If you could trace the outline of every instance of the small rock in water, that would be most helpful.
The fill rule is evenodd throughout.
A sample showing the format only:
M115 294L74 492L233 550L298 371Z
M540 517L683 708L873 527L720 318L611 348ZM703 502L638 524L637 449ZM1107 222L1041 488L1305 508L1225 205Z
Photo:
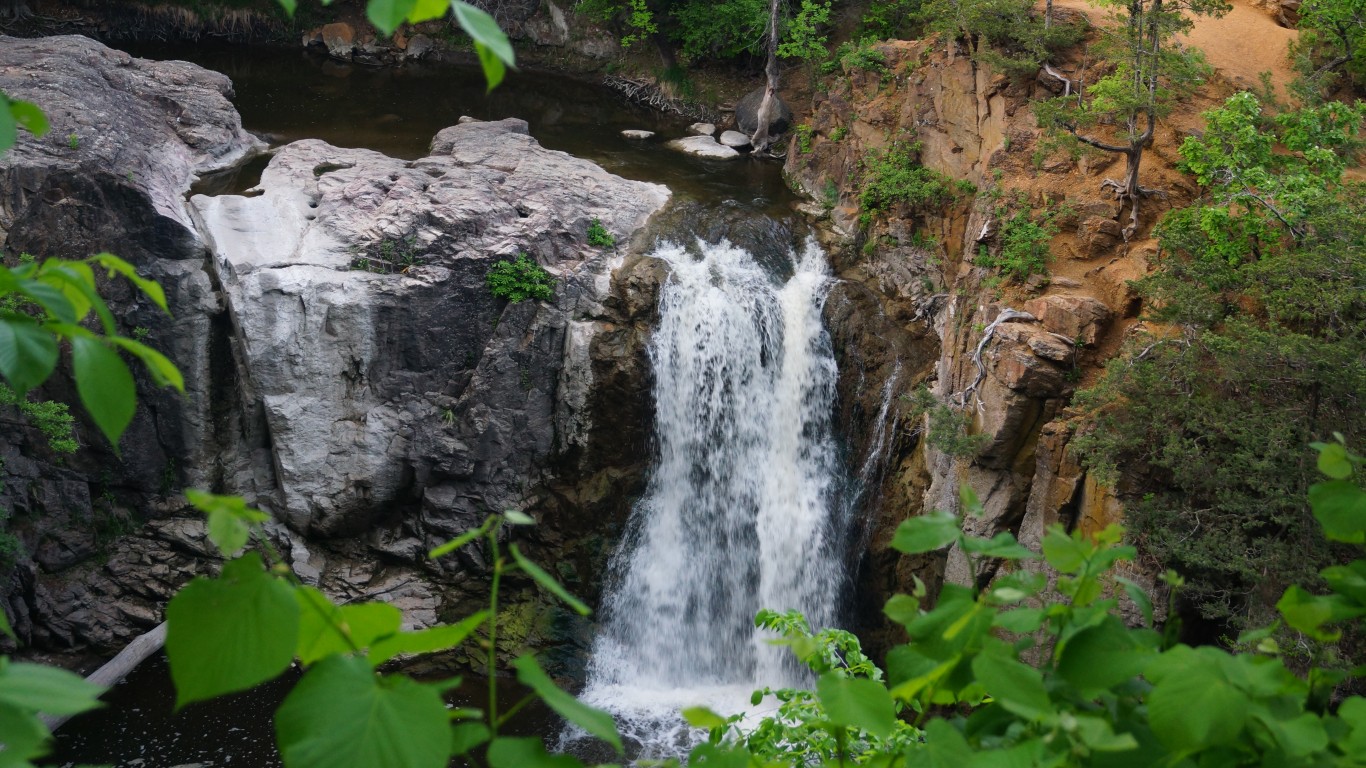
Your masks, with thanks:
M703 123L699 122L691 125L689 129L693 134L703 136L714 136L716 129L716 125L709 123Z
M639 140L644 140L652 137L656 134L652 131L642 130L624 130L620 132L622 136L628 139Z
M739 153L732 148L718 143L709 136L693 136L668 142L668 147L696 156L714 159L730 159L738 157Z
M740 132L732 130L728 130L723 132L719 138L720 143L726 146L737 149L743 149L751 146L750 137Z

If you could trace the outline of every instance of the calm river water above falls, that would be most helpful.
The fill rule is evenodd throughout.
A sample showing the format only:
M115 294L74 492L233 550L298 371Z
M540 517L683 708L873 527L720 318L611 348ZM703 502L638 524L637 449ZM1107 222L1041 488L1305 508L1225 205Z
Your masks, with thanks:
M834 555L847 531L837 512L842 477L829 423L835 371L828 338L819 322L827 278L823 254L807 239L776 161L705 161L666 149L661 140L686 135L686 122L629 104L604 87L546 74L513 74L491 95L476 69L434 66L375 69L341 64L299 52L136 47L129 52L149 58L183 58L231 76L244 125L278 144L309 137L413 160L426 154L432 135L466 115L482 119L523 118L541 145L589 159L624 177L669 185L676 205L659 219L657 251L677 272L662 298L660 334L651 352L657 375L659 457L648 496L638 504L627 543L615 558L605 609L606 630L596 647L587 696L622 717L643 754L672 752L687 743L670 716L699 692L718 708L744 704L752 687L800 680L756 635L751 622L755 608L801 608L814 617L831 618L841 579ZM108 696L110 707L70 723L60 731L57 764L98 763L139 766L242 765L260 768L277 765L269 716L294 681L291 674L252 692L170 714L174 699L162 659L146 664ZM238 193L256 184L265 159L199 183L197 193ZM552 736L560 727L544 712L530 712L517 730ZM619 131L642 128L660 134L649 142L626 140ZM682 563L661 581L661 552Z

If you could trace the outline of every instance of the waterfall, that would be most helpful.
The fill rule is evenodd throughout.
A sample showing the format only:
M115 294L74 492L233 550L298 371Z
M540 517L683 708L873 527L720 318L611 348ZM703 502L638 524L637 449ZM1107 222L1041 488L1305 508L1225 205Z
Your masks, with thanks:
M626 737L640 744L644 757L677 754L690 737L677 712L699 704L729 713L745 708L755 687L803 684L806 680L785 649L771 646L752 623L758 608L800 609L816 627L831 623L843 573L837 543L844 523L833 519L839 462L830 429L837 374L829 337L822 327L821 312L830 278L823 254L813 240L791 256L792 276L781 281L743 249L726 242L697 244L700 254L666 243L653 253L671 264L671 276L661 291L659 324L649 349L653 366L658 455L646 493L634 509L623 543L613 559L603 609L603 629L596 639L583 700L614 713Z

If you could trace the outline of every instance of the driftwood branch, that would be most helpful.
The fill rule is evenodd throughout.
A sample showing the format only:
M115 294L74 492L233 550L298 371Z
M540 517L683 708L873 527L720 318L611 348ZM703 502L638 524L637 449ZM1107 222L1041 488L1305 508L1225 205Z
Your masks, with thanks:
M165 645L167 626L165 621L155 628L134 639L112 659L86 678L86 681L103 688L108 688L119 682L141 663L161 649ZM55 716L45 715L41 717L49 730L54 731L67 721L71 716Z
M950 401L955 401L959 407L966 407L970 397L975 399L980 410L981 404L980 399L976 397L977 391L986 374L986 369L982 359L982 354L1000 324L1014 320L1023 320L1032 321L1037 320L1032 314L1006 307L997 318L985 328L983 335L973 354L972 359L977 371L976 376L972 383L959 394L950 396Z

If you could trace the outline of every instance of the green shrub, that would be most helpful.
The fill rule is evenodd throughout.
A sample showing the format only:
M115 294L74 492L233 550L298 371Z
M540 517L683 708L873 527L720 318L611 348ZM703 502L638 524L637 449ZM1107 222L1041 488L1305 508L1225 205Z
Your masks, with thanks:
M514 304L528 299L551 300L554 295L555 280L544 268L530 259L526 253L519 253L515 261L499 260L489 271L485 281L494 297L506 299Z
M874 0L869 3L860 23L861 32L860 37L870 37L881 40L890 39L913 39L919 36L917 21L922 0Z
M587 231L587 241L591 246L606 248L613 248L616 244L616 239L602 224L598 219L594 219L590 224Z
M1007 278L1020 283L1035 275L1047 274L1047 266L1050 256L1049 242L1058 231L1055 221L1057 210L1050 211L1037 218L1033 217L1028 209L1015 212L1012 216L1006 207L997 208L996 214L1000 222L1000 229L996 237L997 247L993 250L984 245L980 246L974 263L978 266L990 268Z
M884 76L889 72L886 57L881 51L874 47L876 41L869 39L858 41L847 41L839 46L831 59L821 65L820 70L823 74L834 74L842 70L846 72L857 71L870 71Z
M925 416L927 423L924 432L925 442L950 456L964 458L976 456L991 438L985 434L971 434L972 416L970 412L955 410L935 397L923 384L908 396L903 396L910 402L911 408L909 419L914 422Z
M30 424L41 432L45 438L50 449L56 453L69 455L75 453L78 448L73 429L73 419L66 404L53 401L33 401L19 397L6 385L0 383L0 405L16 406L22 415L28 419Z
M864 214L886 213L900 204L916 212L943 208L964 192L972 188L967 182L955 182L948 177L919 165L915 158L920 145L898 142L885 152L872 151L864 158L860 197L860 207Z
M810 125L804 124L797 124L794 129L798 150L800 154L807 154L811 152L812 148L812 138L814 134L814 130Z

